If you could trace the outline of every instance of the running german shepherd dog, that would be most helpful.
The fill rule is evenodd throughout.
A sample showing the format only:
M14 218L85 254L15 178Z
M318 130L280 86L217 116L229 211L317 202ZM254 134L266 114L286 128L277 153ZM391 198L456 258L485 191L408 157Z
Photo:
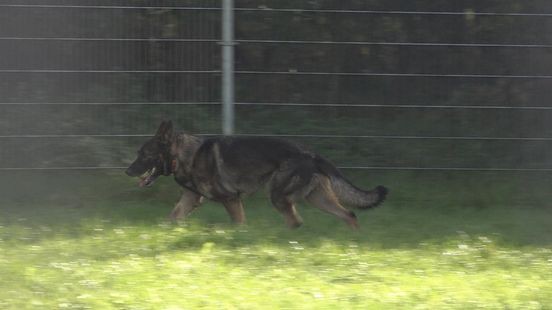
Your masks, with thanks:
M251 194L267 185L271 202L284 217L288 225L293 228L298 227L302 224L302 220L295 207L297 201L303 199L315 206L342 219L352 228L358 228L357 220L354 213L344 208L342 204L364 209L375 207L385 199L388 190L383 185L367 191L358 188L345 179L335 166L320 156L306 151L292 143L281 139L261 137L220 137L203 139L184 133L174 133L172 121L163 121L154 137L145 142L138 152L137 158L126 171L127 176L140 177L139 187L150 186L160 176L174 175L176 182L183 187L183 194L171 213L170 218L174 220L185 217L201 204L203 197L222 203L235 223L244 223L245 217L242 202L243 195Z

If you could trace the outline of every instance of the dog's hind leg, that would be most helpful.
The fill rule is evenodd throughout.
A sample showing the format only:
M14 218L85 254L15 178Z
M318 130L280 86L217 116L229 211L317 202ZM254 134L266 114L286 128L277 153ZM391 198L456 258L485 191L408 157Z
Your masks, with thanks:
M273 191L271 194L271 201L278 211L283 215L287 225L291 228L297 228L302 225L303 221L301 217L297 211L293 202L290 198L276 194Z
M171 221L175 222L182 218L186 217L194 210L199 207L203 200L203 197L183 187L183 192L180 199L173 209L169 217Z
M300 177L293 175L294 171L294 166L290 166L289 162L271 177L270 188L269 187L271 204L283 215L287 225L291 228L296 228L302 225L303 221L295 207L296 192L300 191L307 184Z
M342 219L352 228L357 229L358 227L356 216L352 211L348 210L342 206L332 189L329 179L327 177L315 174L312 181L314 186L312 190L307 194L305 198L309 203L318 208L336 216Z
M245 222L245 215L242 202L241 199L237 198L232 198L234 199L229 199L224 201L223 204L226 210L230 216L233 222L237 224L244 224Z

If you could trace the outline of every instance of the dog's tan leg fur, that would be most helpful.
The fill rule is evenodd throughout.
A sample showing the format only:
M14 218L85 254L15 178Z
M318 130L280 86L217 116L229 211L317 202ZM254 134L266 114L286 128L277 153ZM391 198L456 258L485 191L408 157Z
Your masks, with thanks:
M305 198L309 203L316 207L329 213L333 214L342 219L353 229L358 229L358 225L356 217L353 211L348 210L341 205L331 187L329 179L323 176L317 175L315 181L315 185L313 189Z
M226 200L223 204L231 218L234 223L239 224L244 224L246 219L245 220L245 215L242 202L239 198L237 199Z
M271 198L273 204L279 212L283 215L287 225L291 228L296 228L302 225L303 221L301 217L297 211L293 202L289 199L285 197L279 197L273 194Z
M183 187L183 192L181 197L177 204L176 204L169 217L171 221L175 222L182 218L186 217L202 203L203 197Z
M285 209L280 209L282 214L283 214L287 225L291 228L296 228L302 225L303 221L301 217L297 211L294 204L290 202L287 207L283 208Z

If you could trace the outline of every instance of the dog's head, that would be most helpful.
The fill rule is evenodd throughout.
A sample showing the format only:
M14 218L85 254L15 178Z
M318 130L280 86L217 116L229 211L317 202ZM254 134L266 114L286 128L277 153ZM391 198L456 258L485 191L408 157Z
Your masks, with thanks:
M155 136L146 141L138 151L137 158L126 170L126 174L132 177L140 177L139 187L151 186L158 177L162 175L166 176L172 174L172 167L171 146L173 134L173 125L171 121L163 121L159 127Z

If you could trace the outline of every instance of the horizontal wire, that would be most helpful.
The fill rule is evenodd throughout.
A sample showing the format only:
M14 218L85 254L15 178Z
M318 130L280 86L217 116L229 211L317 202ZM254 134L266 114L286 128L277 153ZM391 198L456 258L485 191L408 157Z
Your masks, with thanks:
M1 69L0 73L175 73L198 74L205 74L220 73L220 70L53 70L47 69L43 70L27 69Z
M1 7L12 8L57 8L80 9L112 9L145 10L155 9L162 10L173 10L208 11L219 11L222 9L219 7L200 7L172 6L128 6L106 5L67 5L45 4L0 4L0 9Z
M235 71L236 74L259 75L299 75L322 76L363 76L386 77L415 77L438 78L503 78L526 79L552 79L552 75L511 75L489 74L443 74L421 73L387 73L365 72L314 72L292 71L257 71L249 70L247 71Z
M552 172L552 168L496 168L474 167L411 167L389 166L338 166L339 169L362 170L385 170L408 171L446 171L469 172ZM0 171L26 171L41 170L46 171L57 170L61 171L68 170L123 170L129 168L125 166L77 166L73 167L0 167Z
M394 108L417 109L494 109L517 110L552 110L552 106L516 106L474 105L426 105L404 104L358 104L338 103L334 104L318 103L298 103L280 102L282 103L268 102L264 103L260 102L236 102L235 106L271 106L280 107L293 106L316 107L348 107L371 108ZM221 102L0 102L0 106L5 105L221 105Z
M123 137L151 137L151 134L46 134L42 135L36 134L28 134L24 135L0 135L0 139L5 139L28 138L83 138L87 137L100 138Z
M0 102L0 105L221 105L221 102Z
M47 134L43 135L33 134L28 134L24 135L0 135L0 139L35 138L84 138L88 137L97 138L105 138L136 137L152 137L154 134ZM193 135L197 136L217 136L221 134L199 133Z
M396 135L337 135L315 134L240 134L238 133L233 136L254 137L274 137L297 138L320 138L343 139L365 139L402 140L486 140L509 141L552 141L552 137L498 137L476 136L418 136ZM141 137L151 137L153 134L40 134L27 134L25 135L0 135L0 139L39 138L82 138L86 137L99 138ZM195 134L199 136L216 136L220 134L206 133L201 134Z
M483 105L435 105L393 104L356 104L338 103L334 104L318 103L274 103L246 102L236 102L235 105L240 106L294 106L317 107L356 107L379 108L413 108L415 109L420 108L424 109L426 108L449 109L518 109L541 110L552 110L552 107L540 106L499 106L491 105L487 106Z
M3 105L221 105L221 102L0 102L0 106Z
M485 47L508 48L552 48L552 44L523 44L489 43L458 43L436 42L385 42L363 41L326 41L304 40L285 40L239 39L234 41L239 44L279 44L332 45L366 45L389 46L411 46L444 47ZM175 42L198 43L219 43L220 39L197 39L175 38L92 38L70 37L0 37L0 40L45 41L87 41L142 42Z
M418 46L441 47L489 47L512 48L552 48L552 44L512 44L490 43L466 43L426 42L385 42L363 41L326 41L304 40L274 40L252 39L238 39L235 43L246 44L302 44L325 45L367 45L390 46Z
M322 76L351 76L384 77L413 77L436 78L500 78L523 79L552 79L552 75L509 75L487 74L442 74L420 73L379 73L357 72L312 72L290 71L235 71L236 74L257 75L299 75ZM221 73L221 70L50 70L18 69L1 69L0 73L129 73L156 73L169 74L173 73L196 74L210 74Z
M273 12L296 13L332 13L361 14L396 15L450 15L489 16L534 17L552 17L552 13L531 13L509 12L478 12L466 11L460 12L456 11L415 11L393 10L354 10L332 9L315 9L293 8L275 8L261 7L257 8L237 7L233 11L242 12ZM125 6L103 5L49 5L27 4L0 4L0 7L13 8L61 8L84 9L141 9L176 10L219 11L223 9L220 7L201 7L169 6Z
M391 15L442 15L465 16L465 15L472 16L498 16L521 17L552 17L552 13L528 13L506 12L479 12L465 11L461 12L447 11L415 11L393 10L354 10L332 9L320 9L282 8L250 8L240 7L235 9L235 11L242 11L246 12L250 11L255 12L274 12L297 13L334 13L357 14Z
M128 167L110 166L78 166L76 167L0 167L0 171L14 171L35 170L112 170L125 169Z
M391 166L387 167L367 166L340 166L339 169L345 169L368 170L402 170L425 171L470 171L493 172L552 172L552 168L492 168L470 167L405 167Z
M73 37L0 37L0 40L13 40L44 41L112 41L135 42L153 42L157 41L162 42L181 42L192 43L196 42L201 43L216 43L220 42L220 39L198 39L176 38L95 38Z
M132 137L152 137L154 134L25 134L21 135L0 135L0 139L7 139L30 138L84 138L88 137L97 138L109 138ZM203 133L198 133L194 136L217 136L221 134Z
M524 141L552 141L552 138L546 137L495 137L473 136L417 136L395 135L336 135L314 134L236 134L236 136L266 137L277 137L300 138L336 138L334 139L343 138L366 139L400 139L404 140L413 139L438 140L501 140Z

